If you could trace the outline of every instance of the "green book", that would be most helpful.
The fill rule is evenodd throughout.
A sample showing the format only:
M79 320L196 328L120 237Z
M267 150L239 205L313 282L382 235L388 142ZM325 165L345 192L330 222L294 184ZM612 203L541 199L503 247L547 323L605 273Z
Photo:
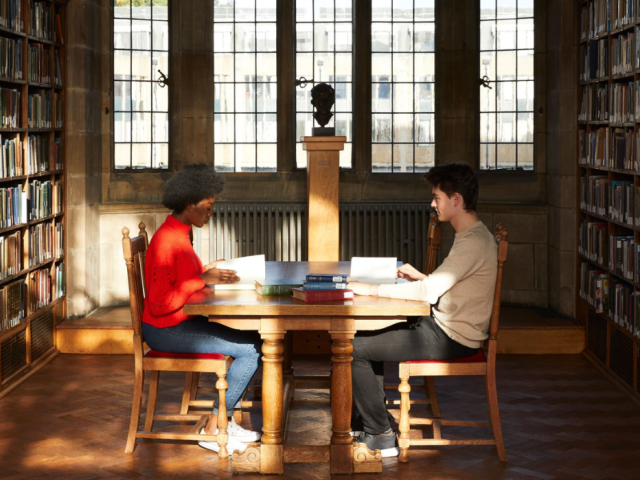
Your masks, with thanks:
M302 287L303 283L301 280L291 279L268 279L263 282L255 282L257 293L264 296L283 296L292 294L292 288L297 288Z

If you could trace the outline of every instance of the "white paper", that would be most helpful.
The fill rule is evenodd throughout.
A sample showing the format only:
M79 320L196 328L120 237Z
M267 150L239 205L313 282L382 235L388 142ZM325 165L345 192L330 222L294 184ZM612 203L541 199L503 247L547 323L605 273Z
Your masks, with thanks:
M254 290L256 281L263 283L266 277L266 270L265 255L253 255L255 256L242 257L218 263L217 268L229 270L235 270L238 277L240 277L240 281L236 283L214 285L215 290Z
M393 257L353 257L351 260L351 269L350 276L352 281L358 281L373 284L396 284L397 258Z

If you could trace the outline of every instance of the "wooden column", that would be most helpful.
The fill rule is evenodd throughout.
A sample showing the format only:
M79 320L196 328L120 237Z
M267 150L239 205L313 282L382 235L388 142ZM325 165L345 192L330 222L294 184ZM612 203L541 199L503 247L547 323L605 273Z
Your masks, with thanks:
M355 333L355 322L352 318L333 317L331 321L332 326L329 332L332 339L332 361L333 369L331 377L332 434L331 443L330 474L353 474L353 439L349 433L351 428L352 388L352 375L351 368L353 347L352 343Z
M339 261L339 152L344 149L345 136L312 136L304 138L303 149L307 151L308 231L308 261Z

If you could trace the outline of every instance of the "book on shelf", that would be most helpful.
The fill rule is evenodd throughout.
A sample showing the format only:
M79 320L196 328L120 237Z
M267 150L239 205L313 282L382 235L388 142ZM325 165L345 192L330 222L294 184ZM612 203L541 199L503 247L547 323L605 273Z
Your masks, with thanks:
M344 290L348 287L346 282L305 282L303 286L305 290Z
M55 17L56 25L55 34L56 36L55 41L61 44L64 44L63 31L62 27L62 23L60 14L56 14Z
M6 178L24 175L24 170L22 148L20 148L20 139L17 137L5 139L0 134L0 178Z
M23 77L22 70L22 46L23 44L21 39L13 39L5 37L0 37L0 76L21 81Z
M352 290L347 289L341 290L306 290L302 288L292 288L292 296L297 299L309 303L329 301L349 300L354 298L354 294Z
M0 279L4 279L19 274L22 270L22 233L18 231L13 233L0 237Z
M266 279L264 282L256 281L255 284L257 293L264 296L287 296L292 294L292 288L298 288L302 287L303 283L294 279L278 279L274 280Z
M609 119L611 123L623 124L624 123L631 123L635 121L636 86L636 82L631 81L626 83L617 83L612 85L611 88L610 105L608 106L610 111Z
M634 32L628 32L612 38L611 45L611 71L612 75L620 75L632 72L635 64L634 56L635 50Z
M3 286L0 290L0 331L6 331L20 324L25 319L25 284L24 279L20 279Z
M31 12L30 27L31 25L30 35L46 40L52 40L52 4L45 2L29 0L29 11Z
M254 290L256 287L256 282L264 283L266 276L266 270L265 255L253 255L224 261L217 264L218 269L236 270L236 275L240 278L239 282L230 284L222 284L213 286L215 290Z
M20 91L16 89L4 88L0 87L0 128L20 128L21 108L20 100L21 96Z
M35 311L51 303L51 278L49 268L43 268L31 273L30 300L30 310Z
M343 274L317 274L315 273L306 275L305 280L306 283L317 283L321 282L334 283L344 282L348 283L350 280L350 276Z

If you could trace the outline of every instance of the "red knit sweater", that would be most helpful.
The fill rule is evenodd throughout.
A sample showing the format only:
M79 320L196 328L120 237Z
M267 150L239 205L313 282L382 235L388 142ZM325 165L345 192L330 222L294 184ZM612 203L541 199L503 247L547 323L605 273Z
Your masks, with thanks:
M206 284L199 276L203 271L202 263L193 249L189 235L192 228L169 215L165 221L152 238L147 251L145 266L145 284L146 288L145 307L141 321L160 328L175 326L191 317L183 313L183 307L189 297L195 292L203 288Z

